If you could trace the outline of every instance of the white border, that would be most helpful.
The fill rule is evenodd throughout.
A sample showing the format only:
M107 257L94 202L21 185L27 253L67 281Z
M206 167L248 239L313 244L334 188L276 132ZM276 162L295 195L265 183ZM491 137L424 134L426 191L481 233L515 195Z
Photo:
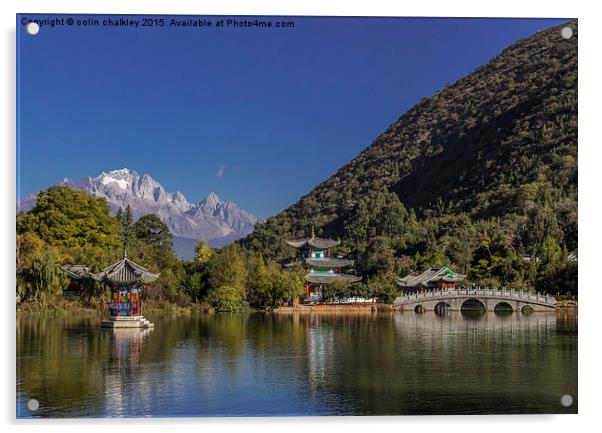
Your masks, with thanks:
M475 430L491 432L506 432L520 428L565 432L598 429L596 413L602 413L598 406L600 388L600 348L596 318L600 279L597 274L600 259L596 246L602 245L597 215L601 210L597 164L601 161L599 116L602 99L600 92L600 49L601 43L600 16L594 2L506 0L499 2L461 0L449 1L420 0L411 2L375 0L355 1L296 0L287 2L274 0L252 2L248 0L227 1L157 0L136 1L112 0L97 1L41 0L1 1L3 33L2 81L4 100L1 106L3 139L1 160L3 177L0 186L5 207L1 215L2 223L0 273L3 277L2 293L5 348L0 360L6 381L0 394L2 419L10 428L30 430L43 428L47 431L97 431L105 433L113 429L142 429L146 432L160 432L172 425L186 431L208 430L217 431L239 430L265 432L288 430L292 432L322 431L341 428L349 432L363 432L372 425L379 429L456 431L464 433L467 427ZM575 17L579 19L579 224L580 234L579 257L580 261L579 398L579 416L482 416L302 418L236 419L201 418L158 420L115 420L15 421L14 240L15 164L15 18L16 12L28 13L110 13L257 15L415 16L482 17Z

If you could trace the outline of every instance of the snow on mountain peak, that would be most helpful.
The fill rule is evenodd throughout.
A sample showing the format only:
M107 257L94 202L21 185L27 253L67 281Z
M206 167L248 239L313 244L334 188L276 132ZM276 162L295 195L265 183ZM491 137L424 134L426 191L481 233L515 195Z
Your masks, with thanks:
M220 246L245 236L251 232L257 220L255 216L237 207L234 203L221 201L216 193L212 192L198 204L190 204L181 191L170 193L158 182L147 174L140 175L134 170L125 168L101 173L95 177L87 177L77 180L63 179L59 184L75 189L82 190L93 196L105 198L110 206L113 214L120 208L131 206L135 219L153 212L166 223L174 236L196 240L204 239L212 246ZM35 197L18 202L17 206L20 210L29 211L35 204Z
M209 203L214 206L220 202L220 200L218 196L215 192L210 192L207 197L206 200L207 203Z
M128 185L129 185L127 180L123 179L115 178L107 174L108 175L101 175L100 180L99 178L100 181L103 185L116 184L122 189L127 189Z

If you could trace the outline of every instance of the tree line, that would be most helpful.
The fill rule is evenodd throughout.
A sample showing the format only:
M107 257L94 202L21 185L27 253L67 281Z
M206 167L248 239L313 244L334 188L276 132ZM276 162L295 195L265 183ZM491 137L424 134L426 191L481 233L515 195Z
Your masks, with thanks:
M210 249L204 241L198 244L193 262L180 260L174 252L171 234L166 224L153 214L144 215L135 222L130 208L119 209L115 217L110 215L110 208L105 199L92 197L81 191L62 186L53 186L39 193L36 206L30 211L17 213L17 252L16 256L17 296L19 300L46 302L53 296L60 295L68 284L68 279L61 266L67 264L81 264L90 266L92 272L97 272L122 258L125 248L130 259L161 275L144 293L145 299L170 302L185 306L193 302L206 303L220 311L239 311L249 307L257 308L287 304L304 292L303 272L299 270L284 270L276 261L265 260L261 255L243 251L238 244L234 243L218 250ZM87 280L83 287L83 299L98 299L109 293L102 283Z

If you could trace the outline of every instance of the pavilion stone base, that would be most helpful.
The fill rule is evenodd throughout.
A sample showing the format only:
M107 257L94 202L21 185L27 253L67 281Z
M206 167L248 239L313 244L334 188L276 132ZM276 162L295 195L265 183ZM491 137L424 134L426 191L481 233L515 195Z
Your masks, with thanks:
M125 328L151 328L155 325L142 316L113 316L106 320L101 320L101 327L104 328L122 329Z

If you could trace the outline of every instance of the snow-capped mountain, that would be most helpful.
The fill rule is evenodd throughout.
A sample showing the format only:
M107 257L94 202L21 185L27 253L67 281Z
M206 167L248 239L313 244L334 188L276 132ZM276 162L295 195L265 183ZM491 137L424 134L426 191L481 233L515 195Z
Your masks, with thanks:
M120 207L124 208L130 204L135 220L148 213L157 214L167 225L174 236L196 241L202 239L207 241L210 246L218 247L245 236L253 231L257 218L231 202L221 201L215 193L211 192L204 200L196 204L190 203L180 191L172 193L165 190L163 186L148 174L139 175L136 171L125 168L102 173L95 177L87 177L77 180L64 179L58 184L85 191L93 196L106 198L114 215ZM18 210L28 211L35 206L35 194L24 199L18 203ZM194 245L193 241L179 240L176 244Z

